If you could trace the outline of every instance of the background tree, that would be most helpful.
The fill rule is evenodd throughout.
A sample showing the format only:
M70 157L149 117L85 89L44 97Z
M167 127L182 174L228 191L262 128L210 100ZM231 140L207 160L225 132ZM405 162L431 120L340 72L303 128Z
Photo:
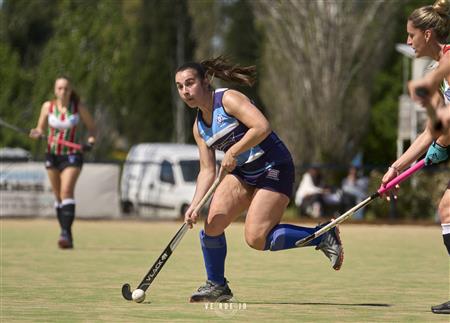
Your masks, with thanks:
M355 154L366 131L370 115L370 106L369 101L374 75L386 54L385 48L391 43L391 37L395 15L401 3L397 1L366 1L348 0L326 1L265 1L253 2L265 34L264 73L260 80L262 88L261 93L276 128L292 150L297 163L322 162L348 162Z
M120 58L126 45L126 29L121 27L122 18L120 2L108 2L97 0L93 1L62 1L57 3L58 14L54 22L54 35L47 43L35 78L36 82L33 88L34 120L37 120L40 104L53 96L53 86L55 78L61 75L69 76L75 89L90 111L94 114L98 127L97 139L99 144L94 154L105 156L110 149L117 126L112 117L112 110L115 104L111 83L117 81L115 76L116 70L120 70Z
M1 9L2 14L0 59L6 63L0 71L6 75L2 84L2 117L19 126L30 128L35 124L41 103L52 96L54 79L60 75L69 76L82 99L93 113L99 126L98 144L93 157L106 159L114 157L112 148L118 146L119 142L125 142L124 150L131 144L144 141L170 141L174 139L174 113L173 72L176 67L177 30L189 35L189 16L185 16L180 26L180 15L187 12L186 2L178 0L89 1L62 0L49 2L40 0L22 1L5 0ZM17 141L17 135L1 129L9 133L2 141L7 146L19 141L39 152L43 151L42 147L37 147L24 137ZM186 36L183 49L186 55L191 55L192 41ZM32 27L46 32L39 32L40 38L34 41ZM23 47L34 42L40 46ZM46 41L40 40L47 35ZM50 15L48 7L52 8Z
M293 152L298 165L308 162L346 162L358 151L363 151L367 163L387 164L395 155L395 145L398 98L401 92L401 55L395 52L395 42L405 42L405 18L416 7L430 3L424 0L378 1L339 0L333 1L288 1L211 0L193 1L171 0L84 1L76 0L3 0L0 4L0 117L26 129L34 126L41 102L51 96L54 78L59 74L67 74L72 78L75 86L101 126L100 140L96 152L96 160L117 157L114 153L120 147L124 154L130 145L142 141L192 141L191 126L195 113L181 105L173 84L173 70L183 61L196 60L223 54L242 65L256 64L260 79L254 88L241 88L262 109ZM0 142L2 146L20 146L33 149L35 143L0 127Z
M51 0L38 0L32 1L16 0L14 1L2 1L0 11L0 117L15 125L26 128L31 126L30 120L33 114L33 105L31 101L31 94L35 81L36 70L42 57L42 52L47 42L53 35L52 18L56 12ZM6 146L30 148L32 142L25 137L18 135L11 131L0 127L0 146Z
M404 1L395 19L396 23L393 27L394 37L393 42L384 48L387 54L385 62L377 73L374 79L374 85L371 90L370 97L371 107L370 114L370 118L366 133L360 145L360 149L367 164L376 165L384 165L389 163L396 159L396 146L398 117L399 97L402 92L402 69L403 59L402 55L395 50L395 43L406 43L407 34L406 29L407 17L411 14L414 9L430 4L431 2L427 0Z
M234 61L244 66L253 65L261 66L261 46L263 38L260 30L256 25L256 19L254 11L251 5L251 0L235 0L237 1L225 2L223 10L225 23L224 24L224 33L223 37L224 45L224 52ZM263 103L259 95L259 83L258 80L252 88L246 87L232 86L241 91L251 98L261 110L265 110Z

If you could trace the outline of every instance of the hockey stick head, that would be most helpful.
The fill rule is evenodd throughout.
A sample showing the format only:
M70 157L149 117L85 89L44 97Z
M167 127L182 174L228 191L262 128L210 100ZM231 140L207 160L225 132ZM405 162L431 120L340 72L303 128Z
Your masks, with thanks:
M132 297L131 286L127 283L122 286L122 295L125 299L131 301L132 299Z
M187 231L189 226L188 223L185 222L172 239L169 244L162 253L147 273L144 278L138 286L136 290L141 290L145 292L149 287L152 282L158 274L169 258L172 253L175 249ZM196 207L196 212L200 209L211 196L223 178L226 174L226 171L223 170L216 179L213 184L205 195ZM127 300L133 300L133 294L131 288L129 284L124 284L122 287L122 296Z

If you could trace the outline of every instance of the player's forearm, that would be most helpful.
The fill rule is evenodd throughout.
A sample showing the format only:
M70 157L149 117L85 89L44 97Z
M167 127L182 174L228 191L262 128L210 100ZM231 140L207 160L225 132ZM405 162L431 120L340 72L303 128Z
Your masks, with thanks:
M232 154L235 158L240 154L246 151L262 142L271 132L270 126L266 125L268 126L264 126L256 128L250 128L242 138L230 148Z
M203 197L211 186L215 179L215 168L210 167L212 168L204 169L200 170L200 171L197 178L196 190L194 196L192 200L191 205L197 205L198 203Z
M422 134L420 134L417 138L400 158L395 161L391 166L400 171L402 171L411 165L418 158L426 152L430 145L433 141L433 138L429 130L425 130Z
M86 127L88 133L89 139L92 138L95 142L96 130L96 126L95 122L93 118L86 108L84 106L80 105L80 115L82 120Z
M448 133L444 133L446 134L443 134L437 138L436 142L440 145L446 147L450 145L450 134Z
M437 118L442 122L443 128L443 134L448 134L446 135L450 136L450 104L447 105L447 106L437 109L436 115L437 113Z
M438 67L432 72L432 77L438 82L442 81L442 79L443 79L450 75L450 60L447 59L446 61L440 63Z

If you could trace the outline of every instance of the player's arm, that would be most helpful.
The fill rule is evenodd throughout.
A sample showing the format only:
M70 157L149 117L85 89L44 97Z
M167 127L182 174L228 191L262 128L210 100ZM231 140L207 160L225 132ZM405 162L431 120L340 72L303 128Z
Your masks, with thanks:
M200 171L197 180L196 191L193 199L191 204L196 205L200 201L211 185L214 181L216 173L216 165L215 152L207 146L205 142L198 132L197 120L195 120L193 128L193 135L199 150L200 166Z
M450 146L450 104L445 105L440 105L436 112L437 118L442 122L443 128L443 133L447 136L446 140L446 144ZM438 68L439 70L436 77L440 77L444 76L448 84L450 84L450 51L448 51L441 60ZM450 101L450 87L443 95Z
M446 94L439 91L439 87L444 79L450 83L450 52L448 52L439 60L439 66L421 79L412 81L410 82L409 86L411 97L419 102L427 108L430 119L434 123L440 121L442 125L438 130L434 129L434 125L428 120L427 127L435 141L432 147L429 147L426 158L434 163L435 162L439 162L448 158L448 153L446 147L450 146L450 133L448 125L450 118L448 111L449 107L445 107L444 95L450 97L449 89ZM421 95L417 95L418 89L424 89L427 91Z
M449 104L444 107L440 109L437 110L436 113L437 118L442 122L443 130L449 137L450 135L450 104Z
M416 94L416 90L419 88L425 88L431 95L438 91L440 84L445 78L450 85L450 50L440 59L438 67L425 75L423 78L415 80L410 81L408 84L409 91L412 99L424 105L432 103L433 106L436 106L436 102L429 102L430 97L421 97Z
M425 130L421 133L411 145L400 158L395 161L391 166L395 170L398 172L401 172L407 168L422 155L425 153L433 141L433 138L429 126L427 126Z
M199 215L192 212L211 186L215 179L216 173L216 166L215 151L208 147L203 139L200 135L198 131L197 122L197 118L194 123L193 130L193 135L199 150L200 170L197 179L196 188L195 193L190 206L185 215L185 221L189 224L192 229L192 223L196 223L198 216Z
M382 185L384 186L408 167L422 155L427 151L433 141L433 138L430 130L428 126L423 132L422 132L405 152L390 166L388 170L383 176L382 181ZM394 198L396 195L394 189Z
M81 104L80 103L78 107L79 111L80 117L82 121L86 127L88 131L88 143L92 145L95 143L96 126L93 118L85 106Z
M247 97L238 91L230 90L225 92L222 100L225 111L236 118L248 128L247 132L240 140L230 147L225 156L222 165L230 172L235 166L235 158L240 154L255 146L264 140L271 132L271 128L268 121L258 108L253 105Z
M36 127L30 130L30 132L29 136L32 138L37 139L41 137L44 133L47 127L50 102L46 101L42 106Z

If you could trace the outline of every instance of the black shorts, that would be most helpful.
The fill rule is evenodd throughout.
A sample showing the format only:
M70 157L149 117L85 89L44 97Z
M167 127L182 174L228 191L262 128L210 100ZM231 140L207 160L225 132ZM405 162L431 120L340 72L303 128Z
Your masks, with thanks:
M252 173L244 171L240 167L236 167L231 173L239 178L248 185L276 192L282 193L291 199L293 192L293 187L295 175L294 166L292 162L279 163L281 164L270 163L265 167Z
M59 155L51 154L47 153L46 156L45 163L45 167L48 169L56 169L60 171L64 170L67 167L76 167L81 169L83 164L83 157L81 154L77 153L78 154Z
M290 153L283 143L280 141L277 145L273 146L270 150L265 152L261 157L249 163L235 168L232 172L232 174L238 177L248 185L285 194L288 198L292 197L295 178L295 172L292 158Z

